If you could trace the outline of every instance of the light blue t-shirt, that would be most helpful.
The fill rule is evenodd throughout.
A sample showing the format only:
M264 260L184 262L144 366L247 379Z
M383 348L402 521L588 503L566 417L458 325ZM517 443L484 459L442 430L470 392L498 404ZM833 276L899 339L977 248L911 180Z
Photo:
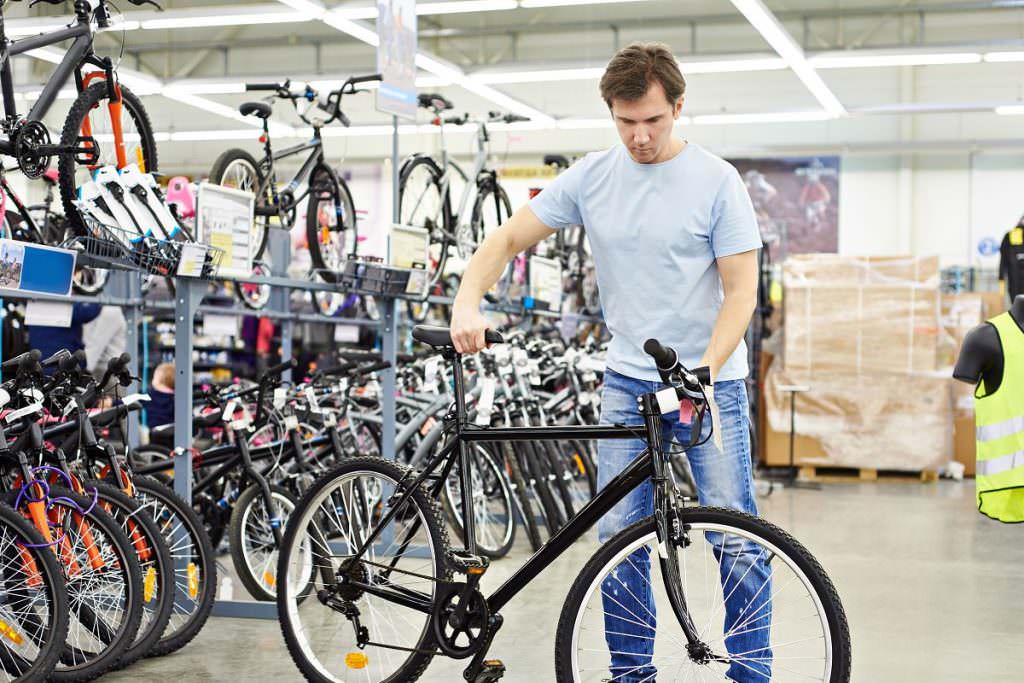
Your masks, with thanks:
M762 244L751 200L735 167L692 142L673 158L658 164L637 164L622 144L601 152L591 153L566 170L529 203L538 220L554 229L582 223L591 246L605 319L612 336L606 365L624 375L639 379L660 380L652 359L643 350L644 341L652 337L675 349L686 367L695 367L706 350L723 301L723 290L715 259L760 248ZM716 380L745 379L748 373L746 344L742 342L721 369Z

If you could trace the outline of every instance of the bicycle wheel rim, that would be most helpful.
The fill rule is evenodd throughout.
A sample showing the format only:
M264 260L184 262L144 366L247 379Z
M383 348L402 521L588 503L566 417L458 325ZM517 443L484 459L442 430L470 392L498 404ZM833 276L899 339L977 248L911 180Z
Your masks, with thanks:
M675 621L664 587L665 575L654 578L653 571L662 572L662 563L656 561L660 548L674 553L680 550L667 544L660 547L652 522L648 524L648 530L627 544L602 566L588 586L576 615L570 640L573 680L578 682L611 680L624 683L642 680L675 681L692 680L730 680L727 663L713 661L698 666L687 655L685 638ZM689 572L686 563L680 572L685 595L699 636L718 654L727 654L726 635L708 637L724 612L717 597L723 596L718 561L707 562L706 551L714 542L707 539L706 534L726 534L760 545L772 555L771 561L779 557L793 576L783 579L781 589L776 580L777 565L772 567L768 600L760 606L771 604L770 655L754 658L743 652L733 653L732 659L740 662L743 680L769 680L781 671L783 678L795 675L798 680L829 680L834 663L831 631L822 601L811 580L796 561L771 541L739 527L712 522L684 521L693 546L699 546L705 550L702 572ZM610 623L627 630L640 626L638 640L654 640L652 661L657 673L646 665L624 668L620 673L610 670L605 631ZM779 611L778 594L794 590L791 583L798 580L809 597L821 634L794 638L788 634L780 636L775 617ZM630 556L644 548L648 549L652 574L648 587L659 590L654 613L648 612L637 597L615 573L637 569L637 564ZM765 613L763 609L744 614L729 637L747 635L766 627L757 623ZM595 596L610 574L617 579L611 585L616 593L610 595L608 604L617 605L610 617L602 604L606 593L604 588ZM602 663L581 665L581 653L603 650ZM663 652L667 641L671 641L680 654L658 661L659 644ZM692 599L697 581L709 589L710 598ZM821 639L821 656L806 655L796 649L814 650L813 640ZM601 611L597 620L587 607L596 599ZM804 609L801 617L793 617L792 622L799 630L799 621L812 622ZM729 571L725 583L735 580L733 591L743 582ZM580 647L583 632L589 632L588 644L598 643L592 647ZM666 636L665 621L671 621L675 634ZM802 612L786 607L787 616ZM631 648L616 654L635 653L637 648ZM653 618L657 624L657 632L650 625ZM808 673L810 668L817 668L818 674ZM767 664L769 671L761 670Z
M0 520L0 590L5 595L0 607L0 624L4 633L0 640L0 681L6 683L28 679L40 679L52 669L57 647L62 647L66 637L67 617L58 613L59 605L58 592L64 592L63 580L58 569L44 553L50 553L49 548L42 547L43 538L37 534L30 536L22 530L20 520L6 518L15 514L6 509ZM64 599L63 610L68 610Z
M206 576L200 541L192 537L199 530L193 530L187 522L162 498L137 486L137 496L158 526L168 544L173 562L175 577L175 597L173 610L160 642L164 642L187 628L193 620L199 616L202 597L206 592L206 583L215 578Z
M248 572L253 580L268 595L256 597L273 599L276 594L279 549L274 538L272 519L276 517L279 528L283 530L295 505L294 501L278 491L271 491L272 504L277 508L273 514L269 514L261 495L255 496L242 512L241 528L242 532L241 554L245 563L244 571ZM311 557L309 563L302 576L311 577L313 569Z
M230 161L225 167L219 182L221 186L258 194L261 181L261 174L249 158L239 157ZM269 219L258 217L253 220L250 232L250 243L253 249L257 251L253 258L259 258L262 254L262 246L265 242ZM265 191L266 196L257 204L270 205L272 201L269 191Z
M343 270L345 261L356 252L355 210L347 193L342 191L331 173L321 172L310 183L307 221L315 221L316 240L310 240L310 249L317 249L319 257L316 261L321 268L334 272ZM324 278L330 281L330 275Z
M369 478L378 478L380 488L389 495L397 485L396 479L380 471L355 469L321 485L302 504L289 529L289 537L283 549L282 568L287 567L282 578L279 568L279 611L283 599L288 629L304 660L322 680L339 682L369 680L400 680L392 677L406 669L417 654L368 645L364 648L357 647L354 629L346 618L315 600L301 600L306 589L303 580L293 581L296 566L305 566L304 554L316 553L316 586L323 586L326 576L334 577L346 552L358 542L360 533L365 535L367 524L351 524L341 508L346 499L344 492L348 486L348 500L357 500L359 487ZM393 582L433 596L435 579L440 579L441 559L434 554L441 540L429 537L431 530L418 506L412 506L414 514L400 512L383 532L384 539L390 534L391 542L379 548L374 543L364 556L381 565L389 563L389 551L397 549L406 523L419 526L409 545L417 552L404 554L395 564L401 571L434 578L430 580L402 575ZM353 602L361 611L362 625L368 628L371 640L411 648L421 647L430 642L430 621L427 616L363 593ZM366 522L375 523L383 508L380 496L372 495L378 502L368 506L369 517L360 512ZM349 655L361 653L368 659L362 668L349 667L346 661ZM399 644L394 637L402 627L409 627L409 633ZM342 530L340 537L325 540L324 530ZM345 510L361 510L361 505L348 505ZM375 577L363 574L367 581L374 582ZM351 574L361 573L361 569L352 569Z
M478 549L485 554L494 555L505 549L511 543L514 531L511 496L507 486L503 485L501 481L490 481L491 478L503 476L492 459L478 445L471 459L471 486L473 493L473 511ZM456 464L445 483L445 495L450 506L453 524L461 537L464 533L462 519L462 497L460 485L458 464Z

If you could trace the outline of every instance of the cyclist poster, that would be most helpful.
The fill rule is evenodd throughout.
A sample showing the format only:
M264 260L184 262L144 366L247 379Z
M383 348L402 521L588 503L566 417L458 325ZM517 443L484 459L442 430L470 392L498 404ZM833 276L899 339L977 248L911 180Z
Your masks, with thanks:
M840 160L838 156L735 159L730 160L740 173L751 197L762 235L774 262L792 254L809 253L834 253L838 251L839 180Z
M383 77L378 90L376 105L378 110L409 119L415 119L417 108L417 93L415 85L416 69L415 61L417 48L417 20L414 0L378 0L377 28L379 39L377 51L377 70Z
M24 260L24 244L9 240L1 240L0 245L0 287L8 289L19 289Z

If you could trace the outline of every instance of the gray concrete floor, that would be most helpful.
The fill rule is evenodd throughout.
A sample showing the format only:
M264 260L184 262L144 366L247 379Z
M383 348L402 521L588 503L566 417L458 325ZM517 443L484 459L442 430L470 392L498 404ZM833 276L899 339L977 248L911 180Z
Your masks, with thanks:
M759 501L762 515L791 532L815 554L833 578L843 601L851 627L853 650L853 681L1022 681L1021 659L1024 559L1023 527L992 522L975 512L973 481L929 484L910 483L830 484L822 490L779 490ZM295 681L301 678L286 652L277 622L214 618L191 645L170 657L144 661L104 680L128 682L205 681ZM504 681L533 683L553 681L553 643L555 628L568 587L595 547L595 536L574 546L504 610L505 624L491 648L491 656L501 658L510 669ZM518 539L512 555L493 564L484 585L494 588L529 556L524 539ZM442 683L461 681L462 663L437 658L421 680Z

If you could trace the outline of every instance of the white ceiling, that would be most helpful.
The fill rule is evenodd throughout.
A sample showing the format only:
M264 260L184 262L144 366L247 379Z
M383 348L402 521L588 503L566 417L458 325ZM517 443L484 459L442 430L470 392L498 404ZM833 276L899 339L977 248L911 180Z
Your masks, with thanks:
M843 107L845 115L815 123L719 123L692 127L718 144L820 146L1000 140L1024 137L1024 116L998 116L993 109L1024 100L1024 61L992 63L981 61L981 54L1024 50L1024 0L918 2L871 0L702 0L647 0L570 6L420 15L420 50L470 78L486 79L486 74L603 66L617 47L638 39L668 42L684 65L706 60L775 58L778 47L738 11L765 8L780 24L797 53L779 70L738 73L689 73L686 114L703 124L705 115L822 112L824 99L807 85L809 71ZM99 52L117 55L124 40L123 77L138 76L154 92L143 99L157 131L244 131L246 123L173 100L172 91L158 92L171 81L193 88L199 83L237 84L246 80L335 80L375 70L374 47L311 16L320 16L316 0L286 0L261 2L166 0L163 15L143 8L124 11L128 22L215 14L312 12L303 22L107 32L96 38ZM477 113L517 106L545 118L547 130L521 130L502 142L523 154L545 151L578 151L604 143L611 130L559 130L552 120L605 119L608 111L597 93L597 77L537 83L499 83L475 94L457 83L425 89L442 91L461 110ZM912 67L813 68L836 52L853 57L948 53L974 55L979 63ZM57 20L68 9L10 3L5 10L9 28ZM387 138L373 128L345 139L344 154L377 158L388 152ZM373 94L347 98L345 108L356 127L386 125L390 118L375 111ZM211 159L227 142L161 150L161 158L185 166L208 154ZM41 60L17 71L20 90L35 90L53 66ZM202 101L233 107L250 98L243 93L202 93ZM298 128L302 125L282 102L275 108L275 121ZM328 3L326 11L356 13L372 2ZM434 136L422 134L407 144L429 144ZM50 123L57 128L64 109L58 105ZM374 26L371 19L360 24L364 34ZM342 138L333 136L329 145L340 145ZM807 70L797 75L806 55Z

